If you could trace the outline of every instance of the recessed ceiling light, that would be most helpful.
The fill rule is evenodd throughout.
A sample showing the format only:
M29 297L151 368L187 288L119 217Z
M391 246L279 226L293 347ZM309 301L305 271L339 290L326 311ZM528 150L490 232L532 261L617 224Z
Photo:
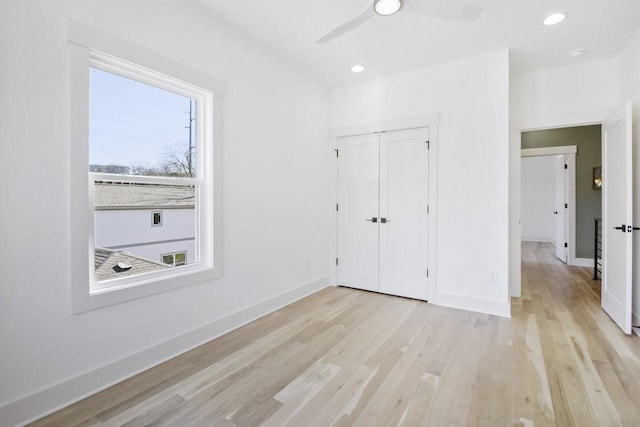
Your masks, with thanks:
M567 16L563 13L559 12L560 13L555 13L550 15L543 21L545 25L549 26L557 24L563 21L566 17Z
M402 5L402 0L376 0L374 4L374 9L377 14L385 16L392 15L398 12Z
M577 48L579 49L574 49L569 52L569 55L572 57L579 57L584 55L586 51L586 49L582 48Z
M351 71L355 73L359 73L365 70L365 67L361 65L355 65L351 67Z

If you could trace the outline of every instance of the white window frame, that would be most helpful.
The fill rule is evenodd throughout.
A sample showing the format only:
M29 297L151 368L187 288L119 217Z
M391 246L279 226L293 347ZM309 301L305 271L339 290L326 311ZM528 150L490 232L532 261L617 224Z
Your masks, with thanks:
M161 263L168 265L170 265L164 262L164 257L167 256L172 256L172 260L173 260L171 265L176 268L176 263L175 259L176 255L180 254L184 254L185 263L186 263L187 259L187 251L177 251L179 252L174 252L162 254L161 257ZM178 266L183 266L187 264L181 264L181 265Z
M221 110L223 86L220 81L183 65L70 20L69 25L70 72L70 242L72 313L79 313L215 279L222 275L221 218ZM196 137L199 142L196 160L196 206L197 263L189 264L177 269L163 270L96 283L94 277L94 180L118 180L121 175L89 173L89 79L90 67L95 67L195 99L197 104ZM174 184L194 184L194 178L153 177L152 181ZM150 182L149 176L126 176L126 182Z

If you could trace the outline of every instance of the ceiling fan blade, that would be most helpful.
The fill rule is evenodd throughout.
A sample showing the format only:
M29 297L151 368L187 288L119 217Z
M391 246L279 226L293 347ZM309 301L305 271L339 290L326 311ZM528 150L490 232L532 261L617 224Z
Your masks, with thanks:
M373 1L371 1L367 7L359 14L355 17L339 26L315 42L321 44L323 44L333 40L341 36L354 29L363 23L370 18L375 14L373 6Z
M482 12L481 8L465 2L456 0L404 0L414 12L431 17L448 20L470 22L475 21Z

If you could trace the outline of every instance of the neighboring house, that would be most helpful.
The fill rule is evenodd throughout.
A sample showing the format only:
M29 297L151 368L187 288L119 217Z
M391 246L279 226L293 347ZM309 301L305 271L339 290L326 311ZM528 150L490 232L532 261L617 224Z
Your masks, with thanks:
M95 247L127 252L137 257L141 257L156 262L176 266L192 263L196 261L195 244L195 189L191 186L135 184L124 184L112 182L102 182L95 185Z

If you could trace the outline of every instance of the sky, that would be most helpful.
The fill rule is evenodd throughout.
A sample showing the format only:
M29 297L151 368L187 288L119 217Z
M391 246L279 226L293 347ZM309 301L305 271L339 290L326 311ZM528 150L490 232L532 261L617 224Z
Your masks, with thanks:
M188 149L189 130L184 127L189 125L189 98L101 70L94 68L90 68L90 125L89 164L154 167L161 163L168 150L174 150L181 153Z

